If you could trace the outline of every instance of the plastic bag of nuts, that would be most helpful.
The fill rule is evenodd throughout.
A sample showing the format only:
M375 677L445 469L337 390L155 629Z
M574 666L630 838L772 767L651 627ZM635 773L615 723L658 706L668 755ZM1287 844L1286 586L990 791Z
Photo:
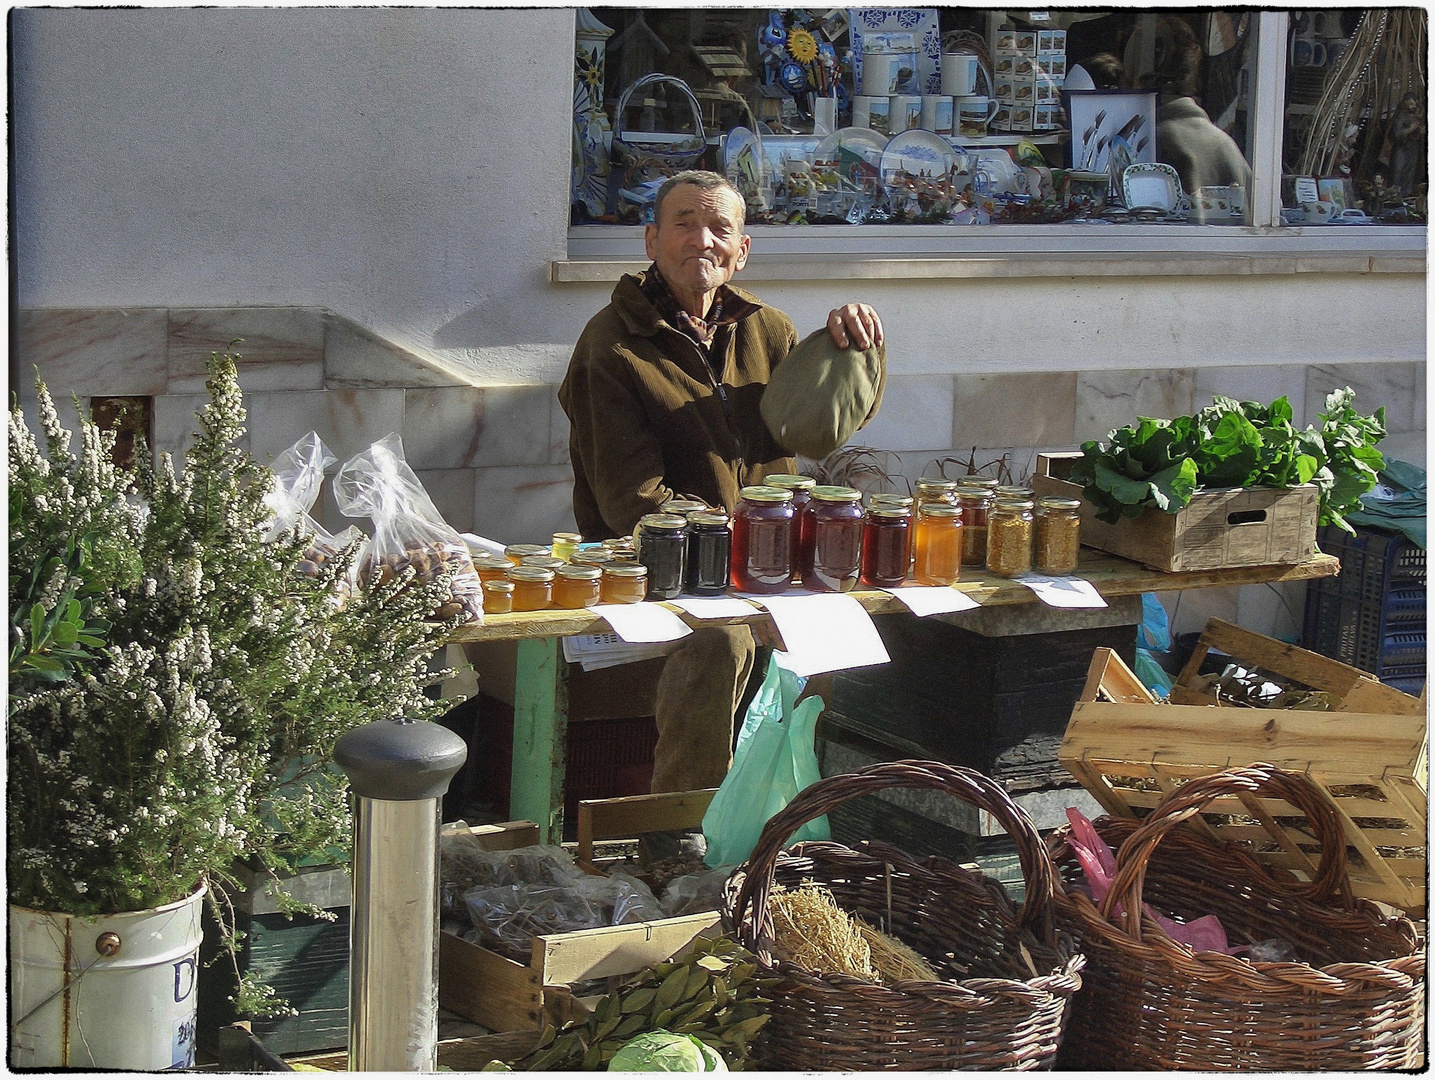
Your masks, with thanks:
M364 538L361 531L351 526L336 536L330 533L308 514L320 492L325 470L337 460L314 431L310 431L278 456L270 467L274 477L274 488L264 497L273 514L264 527L263 541L273 542L290 529L297 529L307 540L306 549L298 566L300 573L313 578L322 576L329 565L352 544ZM357 570L357 559L344 576L335 578L334 588L341 604L353 592Z
M379 584L386 583L405 568L412 568L418 581L432 581L447 569L450 573L450 599L434 611L435 618L446 620L460 616L466 621L482 621L482 589L467 546L454 528L444 521L404 457L401 438L393 432L344 464L334 479L334 495L339 511L349 517L369 516L375 525L372 541L359 567L366 583L377 571Z

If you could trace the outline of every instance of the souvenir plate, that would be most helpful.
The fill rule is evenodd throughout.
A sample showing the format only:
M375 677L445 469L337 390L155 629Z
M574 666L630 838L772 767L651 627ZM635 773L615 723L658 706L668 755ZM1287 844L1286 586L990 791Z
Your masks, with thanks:
M821 186L830 187L823 179L828 173L830 164L835 162L835 169L846 184L855 187L859 186L853 172L855 166L861 162L870 167L874 176L879 171L887 138L873 129L864 127L845 127L824 137L813 150L814 175Z
M727 134L724 144L724 171L727 178L732 181L751 198L752 194L762 187L767 179L769 167L764 155L760 137L749 129L740 126L734 128Z
M1176 209L1182 192L1179 177L1174 168L1164 163L1139 163L1128 166L1122 173L1122 193L1128 211L1155 210L1168 213Z
M917 129L903 132L895 136L886 144L881 159L881 173L884 186L890 186L901 174L920 179L938 181L946 179L959 154L950 142L929 131Z

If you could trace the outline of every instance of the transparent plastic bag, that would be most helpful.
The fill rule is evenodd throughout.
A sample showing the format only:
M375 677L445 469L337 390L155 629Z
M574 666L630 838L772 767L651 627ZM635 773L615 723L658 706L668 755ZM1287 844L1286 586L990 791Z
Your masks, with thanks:
M467 545L454 528L445 522L404 457L401 438L393 432L344 464L334 479L334 495L339 511L349 517L370 517L374 523L374 535L362 568L364 582L371 582L376 570L381 584L410 566L419 580L430 581L447 565L455 572L450 584L451 598L434 612L439 620L463 615L467 620L482 622L482 590Z
M601 927L609 924L600 907L596 907L582 892L570 885L515 884L472 889L462 895L471 919L481 938L486 939L505 955L524 963L531 955L531 939L537 936Z
M271 508L272 516L266 525L262 540L270 542L305 519L312 524L308 514L318 497L326 469L337 461L316 432L310 431L289 448L278 455L270 466L275 481L273 489L266 495L264 501ZM322 528L313 523L314 530Z
M658 920L666 917L663 909L647 885L638 879L622 873L614 873L606 876L587 876L574 886L593 906L601 911L609 925L614 926Z
M721 909L723 889L732 870L732 866L721 866L716 868L699 871L673 879L663 892L660 903L666 916L674 917Z

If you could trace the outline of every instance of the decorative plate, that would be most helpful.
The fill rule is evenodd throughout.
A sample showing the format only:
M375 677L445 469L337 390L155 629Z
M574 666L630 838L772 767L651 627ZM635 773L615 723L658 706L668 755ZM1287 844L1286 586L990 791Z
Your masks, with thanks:
M1176 209L1182 192L1179 176L1173 167L1162 162L1130 164L1122 173L1122 194L1128 211L1154 210L1167 213Z
M853 186L857 186L851 171L855 163L850 156L845 163L842 157L843 149L869 165L875 174L880 169L883 153L888 141L887 137L870 128L850 126L838 130L822 138L813 151L811 159L816 171L817 163L835 163L842 180Z
M729 131L724 141L723 158L725 176L750 196L764 185L768 178L770 168L764 154L760 136L746 127L738 126Z
M899 133L887 143L882 154L880 167L883 185L889 188L900 173L904 173L912 177L934 181L946 180L959 153L950 142L925 129L914 129Z

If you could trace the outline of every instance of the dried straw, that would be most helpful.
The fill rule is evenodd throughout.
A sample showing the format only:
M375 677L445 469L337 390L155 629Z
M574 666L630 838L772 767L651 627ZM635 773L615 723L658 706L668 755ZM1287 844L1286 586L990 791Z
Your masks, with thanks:
M774 892L769 903L774 929L774 944L777 952L794 964L813 972L836 972L874 981L880 981L874 968L871 948L860 931L858 921L840 909L829 889L811 885L804 885L792 890L781 889Z
M901 981L941 981L939 976L923 957L904 943L886 934L857 917L855 921L859 932L870 948L872 965L883 982L889 983Z

